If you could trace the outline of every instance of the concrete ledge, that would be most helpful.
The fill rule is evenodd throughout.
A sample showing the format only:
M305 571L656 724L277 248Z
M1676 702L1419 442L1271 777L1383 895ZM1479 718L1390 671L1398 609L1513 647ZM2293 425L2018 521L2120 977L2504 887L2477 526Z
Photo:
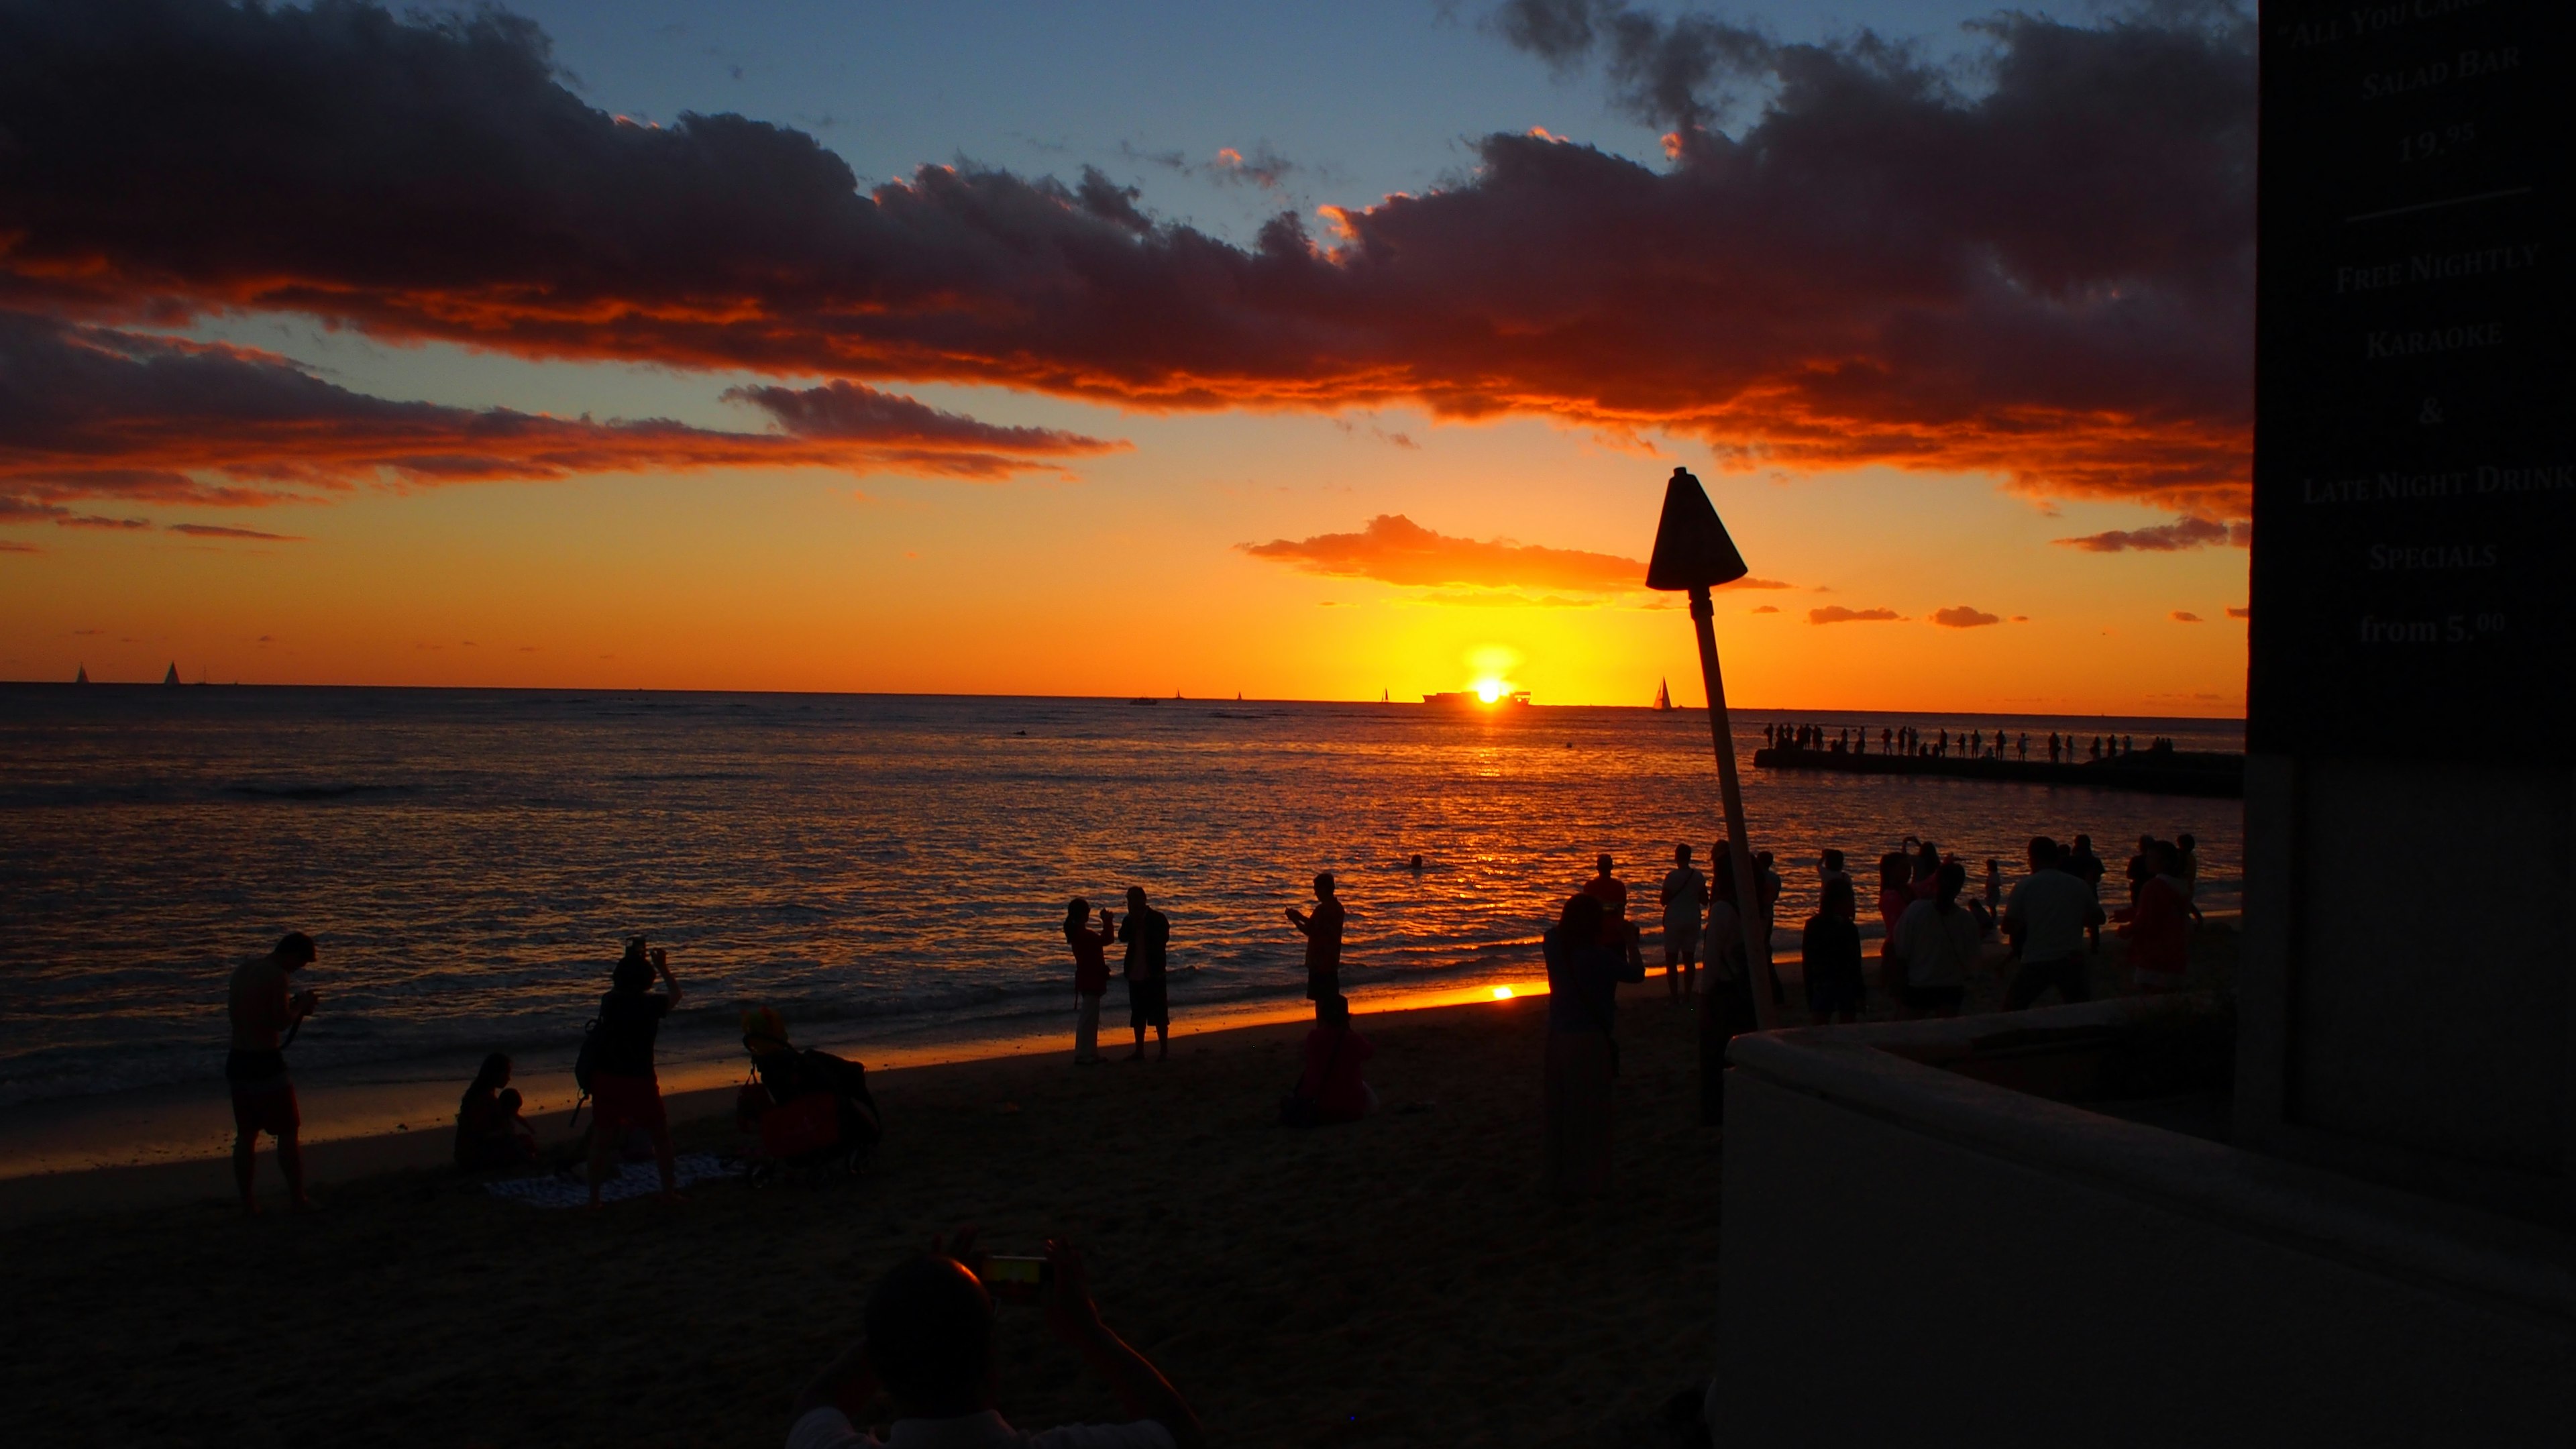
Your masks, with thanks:
M1936 1442L1969 1435L1994 1444L2234 1442L2559 1442L2576 1413L2576 1282L2568 1239L2546 1230L1984 1082L1954 1069L1990 1057L2097 1051L2188 1005L2127 1000L1994 1017L1790 1031L1737 1039L1727 1093L1720 1365L1712 1404L1722 1439L1756 1443Z

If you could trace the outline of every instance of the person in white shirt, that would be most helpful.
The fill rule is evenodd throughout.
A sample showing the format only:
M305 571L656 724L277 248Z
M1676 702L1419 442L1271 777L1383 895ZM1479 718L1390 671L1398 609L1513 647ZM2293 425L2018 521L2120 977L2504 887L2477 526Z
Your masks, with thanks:
M970 1229L959 1234L953 1252L934 1248L893 1268L871 1294L863 1313L864 1338L819 1372L797 1401L786 1449L1200 1449L1206 1441L1198 1419L1161 1373L1105 1326L1089 1294L1081 1255L1071 1244L1051 1241L1045 1247L1052 1281L1040 1291L1049 1329L1077 1350L1135 1418L1125 1424L1066 1426L1035 1433L1015 1431L995 1409L1000 1379L994 1352L994 1304L974 1266L983 1264ZM896 1414L884 1441L854 1426L881 1388Z
M2085 947L2087 930L2099 927L2105 919L2091 884L2073 872L2071 855L2048 836L2031 839L2027 852L2031 873L2013 888L2003 912L2003 929L2022 961L2006 993L2004 1010L2024 1010L2054 985L2067 1003L2086 1001L2091 997Z
M1966 880L1965 868L1954 860L1938 866L1933 898L1912 903L1898 923L1898 953L1905 963L1906 982L1900 996L1910 1016L1956 1016L1960 1010L1967 968L1980 958L1983 933L1974 915L1957 902Z
M1663 933L1669 993L1677 997L1690 988L1701 935L1703 907L1707 892L1707 878L1691 864L1692 846L1678 843L1674 849L1675 868L1668 872L1662 883Z

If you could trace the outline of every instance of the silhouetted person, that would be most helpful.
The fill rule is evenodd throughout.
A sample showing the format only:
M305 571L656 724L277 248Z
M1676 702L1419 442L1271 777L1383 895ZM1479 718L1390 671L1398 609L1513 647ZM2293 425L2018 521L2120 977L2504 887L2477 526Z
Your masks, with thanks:
M2026 733L2022 733L2017 736L2016 747L2017 760L2027 761L2029 754L2029 739Z
M1062 928L1076 960L1076 988L1078 1003L1076 1064L1098 1064L1097 1038L1103 999L1108 987L1108 970L1105 958L1106 947L1117 939L1115 917L1102 907L1096 931L1089 925L1090 907L1086 898L1071 899Z
M1692 864L1692 846L1677 843L1674 852L1675 868L1668 872L1661 885L1663 939L1669 995L1678 997L1690 989L1700 941L1703 908L1707 893L1707 879Z
M1968 970L1979 959L1982 935L1973 914L1957 902L1965 883L1965 869L1954 861L1939 866L1932 898L1913 902L1898 925L1899 953L1905 963L1906 983L1900 996L1910 1016L1957 1016Z
M1711 897L1707 920L1704 954L1709 980L1698 1009L1699 1082L1702 1126L1723 1126L1726 1045L1736 1036L1759 1028L1753 992L1756 964L1747 960L1729 843L1720 841L1712 856Z
M2028 844L2029 875L2014 887L2004 910L2004 929L2021 961L2005 995L2004 1010L2023 1010L2054 986L2068 1003L2090 1000L2090 986L2085 944L2087 929L2098 929L2104 918L2092 887L2069 868L2072 862L2048 836L2034 837Z
M1624 941L1628 890L1626 885L1614 875L1613 857L1605 853L1596 856L1596 876L1581 886L1582 893L1597 900L1602 908L1601 937L1603 944L1616 946Z
M2180 991L2187 983L2190 929L2187 900L2179 873L2178 853L2171 843L2150 840L2147 850L2148 872L2140 886L2130 925L2122 932L2132 938L2130 957L2135 987L2142 992Z
M796 1400L786 1449L884 1449L878 1440L857 1428L881 1390L893 1403L892 1445L963 1449L1197 1449L1206 1442L1198 1419L1165 1378L1103 1323L1089 1293L1084 1260L1070 1243L1049 1240L1044 1247L1051 1280L1041 1291L1047 1328L1111 1388L1134 1423L1072 1427L1023 1437L996 1410L1001 1379L993 1300L976 1273L988 1261L975 1249L972 1229L958 1235L954 1257L938 1249L910 1258L886 1274L866 1300L861 1339L818 1373Z
M1564 903L1558 923L1541 938L1550 986L1544 1072L1547 1177L1550 1190L1562 1197L1596 1196L1607 1190L1610 1172L1616 1051L1610 1036L1620 955L1602 940L1604 915L1598 897L1579 893Z
M1118 939L1127 943L1124 965L1134 1046L1127 1061L1142 1061L1145 1031L1149 1025L1157 1032L1158 1060L1168 1059L1167 949L1169 933L1168 918L1148 905L1143 888L1131 887L1126 894L1128 915L1118 928Z
M461 1098L456 1121L454 1160L458 1169L474 1172L515 1167L534 1159L534 1135L517 1116L518 1093L506 1091L514 1064L506 1054L492 1053L487 1058Z
M1408 869L1416 874L1420 874L1425 868L1424 857L1419 853L1413 853L1410 858Z
M1374 1054L1374 1047L1352 1027L1348 999L1335 995L1316 1002L1316 1021L1303 1042L1301 1076L1294 1095L1313 1104L1311 1122L1318 1124L1357 1121L1377 1100L1361 1074L1364 1065Z
M293 1208L309 1208L299 1141L300 1111L284 1055L285 1041L319 1005L318 991L289 991L289 977L318 958L311 937L296 931L283 937L271 952L240 964L227 983L230 1046L224 1066L236 1129L233 1170L244 1214L256 1214L255 1171L257 1138L263 1133L272 1135Z
M2047 744L2048 762L2053 765L2060 763L2061 757L2061 736L2052 730L2048 738Z
M2093 891L2098 905L2100 883L2107 872L2107 866L2094 851L2089 834L2077 834L2074 839L2074 845L2066 866L2069 873L2084 881ZM2100 925L2089 928L2090 949L2098 954Z
M1820 884L1838 878L1848 879L1845 863L1845 854L1840 848L1828 848L1821 849L1818 864Z
M2198 924L2205 918L2196 903L2196 893L2199 876L2196 854L2197 842L2192 833L2179 833L2175 840L2178 879L2182 884L2186 907L2193 921Z
M2136 901L2143 882L2154 873L2153 853L2156 842L2152 836L2141 835L2137 842L2137 849L2127 862L2126 873L2132 905Z
M684 996L670 971L665 950L648 947L645 936L632 937L612 975L612 989L600 999L590 1089L595 1103L588 1157L590 1206L599 1207L610 1158L623 1130L640 1129L651 1139L665 1200L678 1198L675 1151L657 1078L655 1055L659 1024ZM648 990L657 974L666 989L659 994Z
M1285 911L1288 921L1306 937L1307 999L1318 1004L1341 996L1338 981L1346 913L1336 894L1336 881L1330 872L1316 874L1311 885L1317 905L1311 917L1292 907Z
M1883 755L1891 752L1892 736L1892 731L1888 728L1883 727L1880 736L1881 751Z
M1857 900L1849 878L1838 874L1824 882L1819 911L1806 922L1801 938L1804 988L1811 1021L1855 1022L1862 1007L1864 988L1860 941L1855 921Z

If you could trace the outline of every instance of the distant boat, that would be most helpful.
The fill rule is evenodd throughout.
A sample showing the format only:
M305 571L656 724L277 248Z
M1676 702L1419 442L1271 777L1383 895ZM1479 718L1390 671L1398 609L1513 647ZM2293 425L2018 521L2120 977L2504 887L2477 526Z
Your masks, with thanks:
M1236 702L1242 702L1244 697L1241 691L1239 689Z
M74 683L83 685L91 683L86 673L85 664L78 667Z
M1659 680L1659 689L1653 705L1654 709L1658 711L1670 711L1674 709L1669 692L1668 681Z
M1382 690L1382 703L1391 703L1391 690Z
M182 681L176 669L174 661L169 666L162 682L164 686L173 686L180 685Z
M1531 706L1530 691L1517 690L1489 699L1474 691L1459 691L1426 694L1422 700L1427 706L1456 707L1461 706L1526 708Z
M1136 697L1129 702L1134 706L1153 706L1158 705L1163 701L1153 697Z

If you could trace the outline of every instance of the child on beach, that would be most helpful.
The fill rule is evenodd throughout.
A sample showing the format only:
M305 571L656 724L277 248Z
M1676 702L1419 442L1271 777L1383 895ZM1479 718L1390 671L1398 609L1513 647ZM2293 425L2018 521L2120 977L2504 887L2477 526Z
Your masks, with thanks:
M454 1160L461 1171L476 1172L516 1166L533 1159L535 1152L534 1130L520 1117L521 1095L514 1090L504 1090L514 1068L510 1056L494 1052L487 1057L463 1095L456 1117Z
M1097 1038L1102 1000L1109 984L1105 957L1106 947L1117 939L1114 915L1106 908L1101 908L1097 932L1088 927L1090 909L1086 898L1075 898L1069 902L1063 930L1075 956L1078 1009L1076 1063L1082 1065L1098 1064Z

